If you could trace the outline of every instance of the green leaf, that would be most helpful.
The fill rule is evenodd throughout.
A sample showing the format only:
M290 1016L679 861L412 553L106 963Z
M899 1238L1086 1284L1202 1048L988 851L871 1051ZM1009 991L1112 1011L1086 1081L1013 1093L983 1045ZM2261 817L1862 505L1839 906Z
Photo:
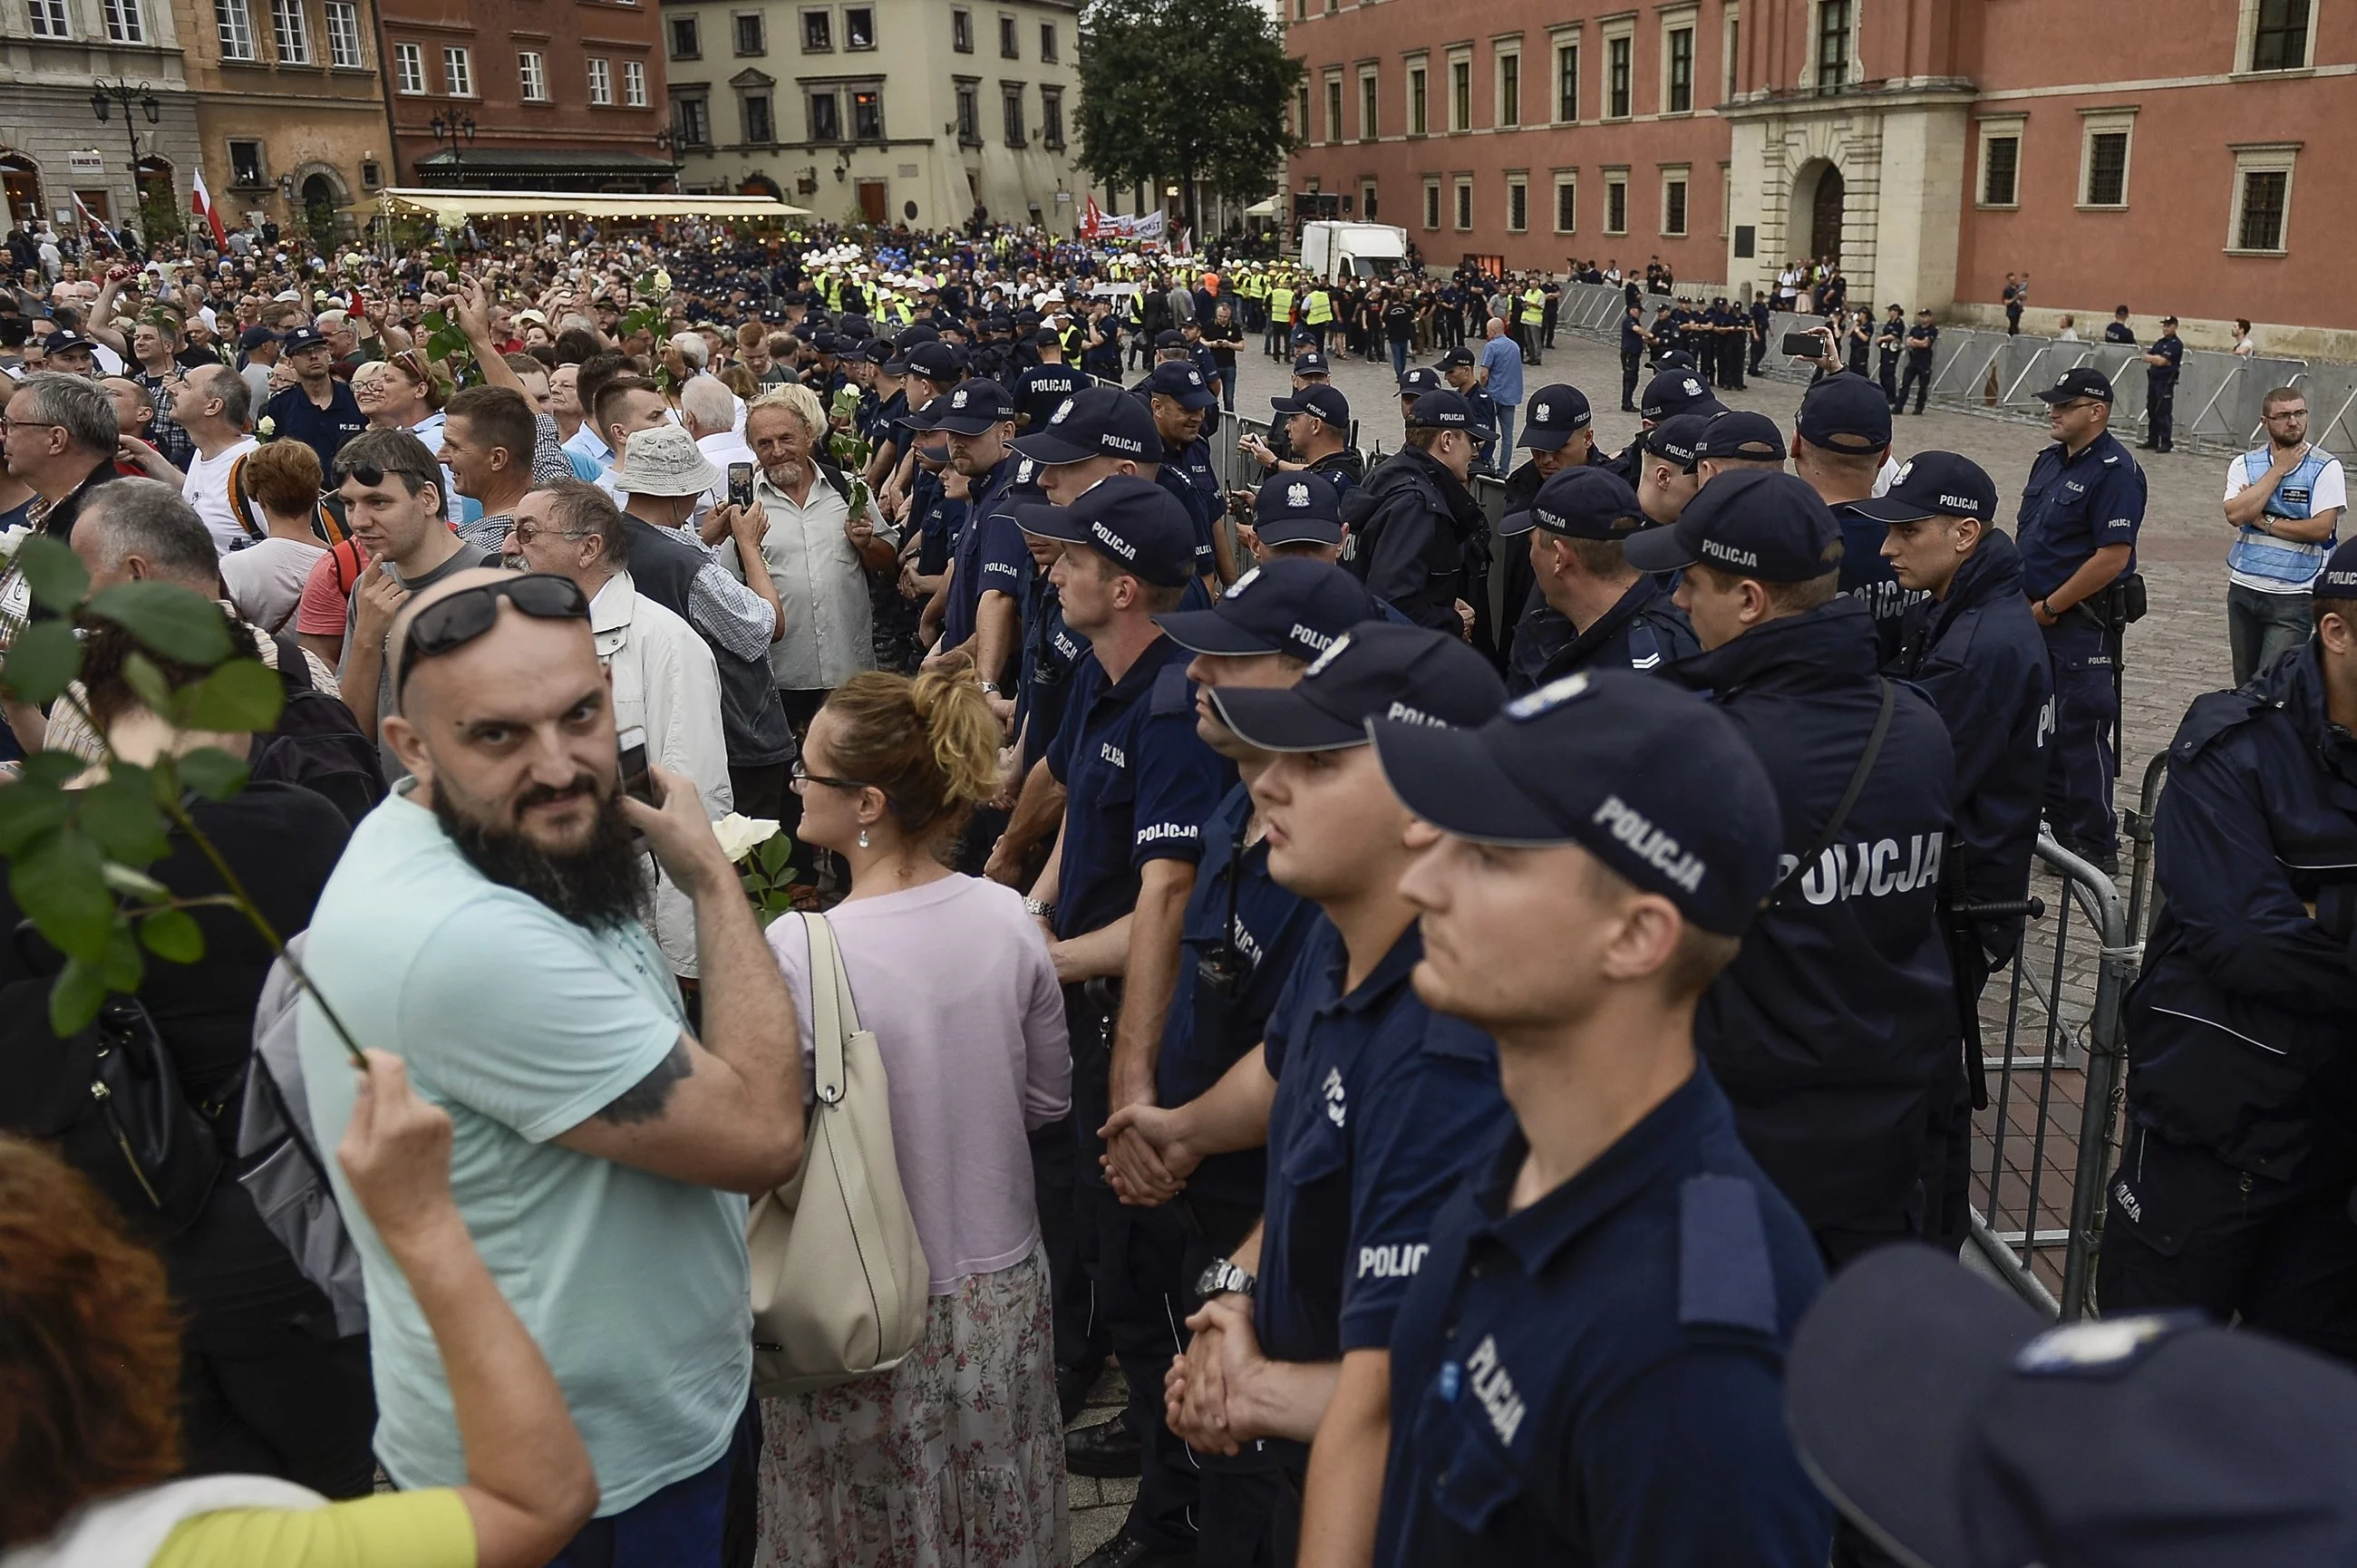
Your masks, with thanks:
M0 669L0 682L22 701L45 708L63 692L81 669L81 647L71 622L62 619L43 619L31 622L17 633Z
M89 574L67 542L43 534L24 540L13 559L27 581L36 605L62 614L75 608L88 591Z
M172 702L172 688L157 666L144 653L135 650L124 657L123 673L125 682L150 711L160 715L169 713Z
M91 614L121 624L142 646L169 660L210 669L229 658L233 650L225 617L214 602L190 589L154 579L115 584L94 596L88 606Z
M786 868L791 855L792 841L789 835L780 831L757 846L756 857L763 872L774 877Z
M11 863L10 889L18 906L48 940L62 952L96 963L103 957L116 907L102 879L102 858L96 845L87 837L69 828L53 834Z
M110 931L106 950L100 966L100 979L110 992L134 995L138 990L144 978L145 962L137 941L134 940L126 919L117 922Z
M67 753L44 751L27 757L23 762L19 784L32 784L49 789L64 789L81 777L90 765L83 757Z
M231 733L264 733L274 725L284 703L284 688L279 674L255 660L235 659L215 670L201 682L181 693L177 716L185 727Z
M185 964L196 963L204 954L204 942L201 930L192 917L183 910L165 909L147 916L139 925L140 940L151 952L170 961Z
M123 764L113 768L104 783L77 792L75 824L91 838L109 859L141 868L168 854L163 817L143 768Z
M49 1016L51 1030L60 1039L70 1038L92 1024L106 997L106 988L97 970L70 956L53 984L49 998Z
M13 858L41 835L61 827L71 814L73 798L61 789L25 779L0 789L0 854Z
M205 798L217 800L228 798L242 788L249 775L246 762L218 749L208 747L193 751L178 759L178 781Z

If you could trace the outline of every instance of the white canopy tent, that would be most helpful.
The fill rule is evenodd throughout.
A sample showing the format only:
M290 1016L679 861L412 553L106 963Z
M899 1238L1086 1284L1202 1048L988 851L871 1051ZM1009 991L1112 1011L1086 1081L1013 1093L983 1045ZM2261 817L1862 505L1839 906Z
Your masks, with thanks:
M687 195L651 193L444 189L429 188L383 188L367 207L386 216L462 217L561 217L640 220L694 217L783 220L811 216L810 210L771 198L744 195Z

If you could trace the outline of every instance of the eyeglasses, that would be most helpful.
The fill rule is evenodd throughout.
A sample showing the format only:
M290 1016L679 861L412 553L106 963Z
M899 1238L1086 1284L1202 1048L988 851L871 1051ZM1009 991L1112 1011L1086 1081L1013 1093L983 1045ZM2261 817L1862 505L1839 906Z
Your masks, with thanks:
M487 633L497 623L499 601L505 598L523 614L541 619L588 619L590 602L573 580L547 574L528 574L506 582L486 584L459 590L419 612L412 620L403 644L394 687L396 701L418 661L449 653Z
M2265 415L2265 419L2269 423L2294 419L2304 420L2309 417L2309 410L2305 408L2281 409Z
M852 790L878 787L866 781L809 773L804 762L799 757L791 766L790 781L793 788L800 790L812 784L834 789Z
M520 521L511 524L511 534L519 546L527 546L539 537L551 536L570 540L577 540L587 536L589 531L563 530L543 527L528 521Z
M65 427L58 422L37 420L24 420L6 418L4 423L8 428L54 429Z

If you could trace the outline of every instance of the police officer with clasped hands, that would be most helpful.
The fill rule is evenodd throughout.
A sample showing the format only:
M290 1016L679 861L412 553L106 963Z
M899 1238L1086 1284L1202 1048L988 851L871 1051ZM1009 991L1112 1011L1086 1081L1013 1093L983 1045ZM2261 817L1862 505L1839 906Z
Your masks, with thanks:
M1585 467L1560 469L1539 489L1525 510L1507 513L1498 532L1508 540L1527 536L1526 558L1540 593L1566 634L1526 668L1518 663L1509 675L1509 691L1525 692L1586 668L1626 668L1641 672L1666 674L1670 666L1700 650L1691 626L1657 577L1629 566L1621 545L1647 523L1634 491L1608 468Z
M1701 1003L1695 1037L1729 1097L1747 1146L1806 1219L1829 1265L1921 1229L1920 1172L1932 1088L1953 1075L1957 1022L1935 909L1950 810L1953 752L1944 726L1923 695L1878 676L1871 613L1855 597L1837 596L1841 535L1826 505L1795 476L1759 469L1719 476L1702 489L1674 527L1636 533L1622 545L1628 564L1642 571L1685 570L1675 596L1705 651L1673 672L1706 691L1757 750L1779 799L1784 848L1772 897Z
M1401 886L1421 913L1419 998L1493 1035L1515 1123L1487 1148L1432 1224L1429 1249L1392 1334L1391 1439L1374 1562L1383 1568L1485 1568L1545 1563L1683 1568L1739 1563L1814 1568L1826 1562L1832 1513L1802 1468L1782 1415L1784 1347L1824 1277L1805 1223L1745 1147L1727 1098L1697 1056L1696 1007L1778 877L1779 795L1736 724L1660 681L1601 669L1570 675L1516 700L1480 730L1446 730L1385 718L1370 725L1384 777L1417 821L1418 855Z
M2314 639L2237 690L2197 698L2177 733L2153 832L2159 910L2126 1011L2128 1134L2112 1186L2096 1284L2104 1315L2187 1305L2346 1359L2357 1359L2357 1229L2349 1208L2357 1173L2357 541L2330 556L2313 588Z
M2046 639L2055 688L2057 725L2046 812L2055 841L2111 875L2118 871L2116 822L2113 809L2119 714L2118 665L2124 626L2140 611L2140 583L2134 578L2136 541L2146 510L2147 478L2125 446L2108 432L2115 394L2110 380L2090 367L2066 372L2055 386L2037 394L2047 404L2054 444L2040 453L2025 483L2017 526L2026 596Z
M1470 404L1456 392L1442 391L1422 395L1410 411L1405 446L1370 474L1363 485L1343 497L1342 517L1358 543L1346 564L1373 593L1416 624L1459 637L1470 630L1460 604L1486 600L1487 523L1468 486L1476 453L1496 432L1480 424Z

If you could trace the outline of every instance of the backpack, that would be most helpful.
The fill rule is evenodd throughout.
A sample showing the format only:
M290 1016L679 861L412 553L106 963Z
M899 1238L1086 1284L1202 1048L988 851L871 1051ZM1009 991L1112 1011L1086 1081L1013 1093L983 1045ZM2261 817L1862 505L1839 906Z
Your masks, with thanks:
M285 703L274 729L256 737L249 771L253 781L277 781L300 785L328 799L351 824L355 825L387 795L379 753L338 695L316 688L302 650L291 638L275 635L279 672Z
M258 1000L254 1016L253 1048L245 1074L235 1175L265 1226L290 1254L299 1272L326 1296L332 1311L336 1337L346 1337L367 1331L367 1317L361 1256L340 1217L323 1154L315 1143L299 1051L298 1016L301 990L285 956L274 962ZM304 938L299 933L287 940L287 953L299 964Z
M234 458L226 481L227 499L233 517L253 543L268 537L267 523L244 486L245 467L252 453ZM314 530L324 543L334 547L349 539L350 533L345 518L345 504L339 493L328 491L321 495L313 521Z

